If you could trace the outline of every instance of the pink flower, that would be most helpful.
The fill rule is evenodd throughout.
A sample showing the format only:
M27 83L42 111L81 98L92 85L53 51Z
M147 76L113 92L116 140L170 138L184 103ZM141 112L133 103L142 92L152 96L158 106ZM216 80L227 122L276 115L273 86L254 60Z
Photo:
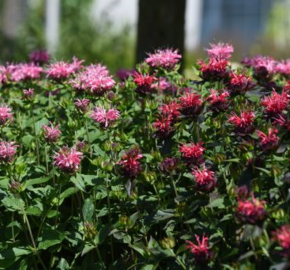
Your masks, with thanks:
M191 165L192 164L196 164L194 165L200 164L204 161L203 156L203 154L205 150L206 149L202 147L203 143L199 143L195 144L193 142L187 145L183 144L179 147L179 151L181 152L182 156L187 164Z
M143 157L139 148L133 148L129 150L121 157L121 160L118 164L122 166L123 171L124 175L128 177L133 178L137 177L138 175L141 171L141 166L139 160L140 159Z
M24 89L23 91L23 95L25 99L29 100L33 99L34 93L34 89L30 88L31 89Z
M269 128L268 133L268 135L258 130L257 132L259 139L259 145L263 150L264 151L277 149L279 142L279 137L276 136L277 133L278 135L278 130L276 129Z
M229 88L233 91L237 93L243 93L253 88L255 85L252 81L252 77L248 76L244 74L236 74L235 72L231 72L230 75Z
M28 80L33 80L38 79L40 78L43 71L43 68L30 63L29 64L25 63L21 63L15 65L11 64L7 66L7 73L9 77L9 78L12 82L16 82Z
M192 172L192 173L195 178L195 186L198 191L209 192L213 190L216 187L217 179L214 172L208 169L207 169L204 165L202 170L198 169L194 169Z
M201 60L198 61L199 66L200 64L201 77L205 80L216 80L218 81L223 79L228 76L227 68L228 64L228 61L226 60L217 60L214 58L210 58L208 64Z
M120 117L120 112L117 110L113 108L106 110L105 108L101 107L96 107L90 116L94 121L99 123L105 128L107 128L109 126Z
M191 91L187 90L187 93L179 98L180 104L181 109L180 110L182 114L192 116L198 116L201 112L203 108L203 102L200 95L194 92L189 92Z
M85 99L76 99L74 103L76 108L80 111L84 113L87 112L90 101L91 100Z
M41 65L47 63L49 60L50 56L48 52L44 50L35 50L37 51L32 51L29 56L29 58L30 62L34 62L33 63Z
M170 117L172 120L173 121L180 116L180 111L179 111L181 107L176 101L171 101L170 103L161 105L158 109L161 115L166 117Z
M289 59L282 61L278 62L275 68L276 72L281 74L282 75L286 77L289 77L290 73L290 59Z
M280 94L279 94L275 91L273 91L271 95L272 96L265 96L261 103L262 106L265 107L265 111L269 118L270 117L274 117L280 114L282 114L283 110L286 110L288 106L289 102L289 100L286 92L284 91Z
M172 122L172 120L170 116L168 117L164 116L160 119L157 119L156 122L153 123L153 127L156 129L155 133L158 138L165 139L169 137L173 134L173 131L171 126Z
M8 72L8 69L4 66L0 65L0 85L5 84L8 82L8 74L9 76Z
M224 90L220 93L217 91L213 89L211 89L210 92L210 94L207 99L209 101L210 105L210 109L213 111L218 112L226 110L228 108L229 104L228 98L230 95L228 91Z
M288 225L284 225L279 229L274 232L273 231L273 236L274 240L276 240L282 248L283 250L282 254L286 257L290 257L290 226Z
M137 85L137 87L135 90L137 93L142 94L151 94L153 90L155 90L152 85L157 79L155 77L148 75L144 75L136 72L133 76L134 76L134 81Z
M161 77L157 79L159 80L158 81L152 84L152 88L157 89L155 90L166 92L164 91L169 91L174 92L175 88L173 86L166 78L162 77Z
M153 54L148 53L148 58L145 59L145 62L152 67L168 69L173 69L174 67L179 61L182 57L178 52L177 50L170 49L167 49L163 50L158 50Z
M267 213L265 208L266 206L266 202L264 201L260 201L252 195L252 200L246 200L242 201L240 200L238 201L238 205L236 211L236 215L239 220L243 223L253 224L254 225L264 220L266 216Z
M216 44L210 44L211 48L206 50L208 54L209 58L214 58L218 60L229 60L234 50L233 46L229 44L226 43L226 44L220 42Z
M285 127L288 132L290 129L290 122L287 118L286 116L279 114L277 118L273 118L274 122L273 120L273 125L277 125L283 127Z
M5 104L1 104L3 105L0 105L0 125L2 126L6 124L8 120L13 121L13 117L11 111L13 110Z
M14 160L16 152L16 148L19 146L14 144L16 143L14 141L10 142L7 142L3 141L1 142L0 143L0 161L4 163L10 163Z
M195 235L197 243L198 244L195 244L190 241L186 241L187 244L186 249L189 249L190 251L193 255L197 263L204 263L211 259L212 259L213 254L211 253L210 248L208 244L208 236L207 238L204 234L202 237L202 240L199 239L201 238L197 235Z
M56 165L62 172L69 173L71 174L76 172L78 169L82 159L83 155L80 151L79 153L75 148L69 149L68 147L64 147L60 149L58 153L56 153L53 157L54 161L54 165Z
M255 117L255 116L254 112L250 111L243 111L239 117L236 113L233 113L231 117L230 116L229 121L235 128L235 132L240 135L242 136L246 135L251 134L254 130L255 129L253 125Z
M58 125L54 127L52 123L50 121L50 127L43 125L44 132L44 136L47 142L51 143L52 142L57 142L59 137L61 133L61 131L59 129L60 125Z
M85 70L77 74L75 78L69 81L69 82L76 91L88 91L95 95L100 96L114 87L115 83L115 82L110 75L109 77L109 72L106 67L99 64L95 65L91 65L85 68Z

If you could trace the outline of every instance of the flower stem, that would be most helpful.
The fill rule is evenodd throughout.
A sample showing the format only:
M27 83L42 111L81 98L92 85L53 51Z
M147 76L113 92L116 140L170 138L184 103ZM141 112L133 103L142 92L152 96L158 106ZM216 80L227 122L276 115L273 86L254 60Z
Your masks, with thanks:
M110 229L112 228L112 224L111 207L110 196L109 185L109 181L107 177L106 182L107 198L107 204L109 215L109 223ZM110 242L111 250L111 254L112 262L114 262L114 253L113 249L112 236L110 236Z
M34 113L33 114L34 108L32 103L31 105L31 115L33 122L33 127L35 138L36 147L37 161L37 165L40 165L40 160L39 147L39 143L36 132L35 120Z

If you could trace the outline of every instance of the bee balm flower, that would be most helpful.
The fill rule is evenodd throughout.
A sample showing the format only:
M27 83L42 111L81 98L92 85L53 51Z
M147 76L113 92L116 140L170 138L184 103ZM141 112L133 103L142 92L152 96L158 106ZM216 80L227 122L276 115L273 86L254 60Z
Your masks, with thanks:
M281 229L276 230L273 234L274 238L274 240L276 240L282 248L283 250L282 254L286 257L290 257L290 227L289 225L285 225L280 228Z
M90 100L86 99L76 99L74 103L76 108L80 111L84 113L88 110L88 105L89 107Z
M200 95L194 92L188 92L183 96L182 96L179 98L180 104L181 109L180 110L182 114L192 116L198 116L201 112L203 108L202 106L203 102Z
M9 142L3 141L1 142L0 143L0 161L4 163L11 163L14 159L16 152L16 148L19 146L14 144L16 143L14 142Z
M52 142L56 142L58 139L61 133L61 132L58 128L61 126L59 125L58 125L54 127L52 123L50 123L50 127L45 125L43 125L44 132L44 136L47 142L51 143Z
M279 137L276 136L277 133L278 135L278 131L275 127L274 129L270 128L269 127L268 134L268 135L260 131L257 131L257 132L259 139L259 145L264 151L269 150L273 150L277 148L278 146L279 141Z
M163 50L158 50L153 54L148 53L148 58L144 61L152 67L168 69L173 69L174 67L179 61L182 57L178 52L177 50L167 49Z
M217 181L217 179L214 172L208 169L204 166L203 165L203 170L197 169L193 170L192 173L195 178L195 186L197 190L201 191L205 191L209 192L213 190L215 188Z
M191 144L185 145L184 144L179 147L179 151L180 151L186 163L190 165L195 164L195 165L200 164L204 161L203 156L203 154L205 150L206 149L202 147L203 143L199 143L195 144L193 143L189 143Z
M95 122L99 123L105 128L107 128L109 126L120 117L120 115L119 111L113 108L107 110L102 107L96 107L90 116Z
M124 175L130 177L130 178L134 178L138 176L138 175L141 171L141 165L139 161L143 156L139 148L133 148L129 150L121 157L121 161L118 164L122 166L123 171Z
M254 130L255 129L253 125L255 116L254 112L250 111L243 111L240 116L234 113L229 119L229 121L235 128L235 132L240 135L242 136L246 135L251 134Z
M211 48L206 50L208 54L209 58L212 58L220 60L229 60L234 50L233 46L229 44L225 44L220 42L216 44L210 44Z
M0 107L0 125L2 126L6 124L8 120L13 121L13 117L11 111L13 110L5 104L2 104Z

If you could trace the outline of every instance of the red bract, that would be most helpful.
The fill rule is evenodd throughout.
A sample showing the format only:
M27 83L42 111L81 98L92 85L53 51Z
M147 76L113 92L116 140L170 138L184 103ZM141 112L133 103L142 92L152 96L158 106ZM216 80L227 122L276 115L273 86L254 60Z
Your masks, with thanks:
M278 130L276 129L269 128L268 130L268 134L266 134L258 130L257 132L259 139L259 145L262 149L264 151L277 149L277 148L279 144L279 137L276 136L277 133L278 135Z
M273 239L278 242L281 247L282 247L283 251L282 250L282 255L286 257L290 257L290 226L288 225L284 225L279 229L274 232L273 233Z
M84 113L85 112L87 112L90 102L90 100L88 99L76 99L74 103L76 108L80 111Z
M13 117L11 111L13 110L5 104L1 104L3 105L0 105L0 126L6 125L5 124L9 121L7 120L13 121Z
M200 65L201 77L205 80L221 80L228 76L227 68L228 64L228 61L226 60L217 60L213 58L212 57L207 65L203 60L199 60L198 63Z
M0 143L0 161L4 163L10 163L14 160L16 152L16 148L19 146L17 144L16 146L14 141L10 142L3 141L1 142Z
M59 129L60 125L58 125L54 127L52 123L50 121L50 127L45 125L43 125L44 133L45 140L50 143L55 142L57 142L61 133L61 131Z
M234 50L233 46L231 44L223 43L220 42L216 44L210 44L211 48L206 50L208 54L209 58L214 58L218 60L229 60Z
M118 164L122 166L123 172L124 175L128 177L133 178L137 177L138 175L141 171L141 165L139 161L137 161L143 157L139 148L133 148L129 150L121 157L121 160Z
M228 86L234 93L243 93L253 88L255 85L253 82L252 77L248 76L244 74L236 74L235 72L231 72L230 75L230 80Z
M171 134L172 136L173 131L171 127L172 121L171 117L169 116L164 116L160 118L162 119L157 119L157 121L153 123L153 127L156 129L155 133L157 137L163 139L168 138Z
M79 153L75 148L69 149L68 147L64 147L60 149L60 151L53 156L54 161L54 165L56 165L62 172L71 174L76 172L78 169L82 159L83 155L80 151Z
M194 92L191 92L187 91L187 93L179 98L180 106L180 110L182 114L190 116L198 116L201 112L203 108L203 102L200 95Z
M265 96L261 103L262 106L265 107L265 113L266 113L268 117L277 117L279 114L283 114L282 113L284 109L285 111L288 106L289 100L286 92L283 91L281 94L279 94L275 91L273 91L271 95L272 96Z
M140 74L141 73L136 73L132 76L134 76L134 81L137 85L137 87L135 90L137 93L142 94L151 94L154 89L152 86L152 84L158 79L153 76Z
M217 112L223 111L227 109L229 105L228 97L230 96L228 91L224 90L220 93L217 91L213 89L210 90L210 94L207 98L207 101L209 101L211 110Z
M101 107L96 107L90 116L95 122L100 123L102 127L106 128L108 127L120 117L120 112L117 110L113 108L106 110L105 108Z
M166 49L164 50L158 50L153 54L148 53L148 58L145 59L145 62L152 67L168 69L172 69L179 61L182 57L178 52L177 50L170 49Z
M47 63L49 60L50 56L48 52L44 50L35 50L37 51L33 51L29 54L29 58L30 62L34 62L33 63L41 65Z
M210 248L208 244L208 236L207 238L204 234L202 237L202 240L200 240L200 236L196 235L195 235L197 243L198 244L194 244L194 243L190 241L186 241L187 245L186 248L187 250L188 248L193 255L197 263L204 263L211 259L212 259L212 254L210 250Z
M252 200L243 200L245 201L240 200L238 201L238 205L236 211L236 215L240 222L244 223L253 224L253 225L258 223L264 220L266 216L267 213L265 208L266 206L266 202L264 201L260 201L252 195Z
M202 147L203 143L199 143L195 144L193 142L187 145L183 144L179 147L179 151L181 152L183 159L184 157L185 162L189 164L189 165L193 164L197 165L202 163L204 161L203 156L205 149L206 148Z
M206 192L210 192L211 191L216 187L217 179L214 172L208 169L207 169L204 165L202 170L198 169L194 169L192 172L193 176L194 176L195 186L198 191Z
M255 115L253 111L243 111L239 117L236 113L233 113L229 119L229 121L235 128L235 132L240 135L243 136L249 134L251 134L254 130L255 129L253 125L255 117Z

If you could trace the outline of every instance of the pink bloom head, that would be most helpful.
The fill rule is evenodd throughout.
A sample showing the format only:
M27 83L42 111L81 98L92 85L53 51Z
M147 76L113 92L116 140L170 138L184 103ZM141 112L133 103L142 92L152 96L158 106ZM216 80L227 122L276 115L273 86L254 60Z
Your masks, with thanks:
M1 142L0 143L0 161L4 163L10 163L14 160L16 152L16 148L19 146L14 144L16 143L14 142L9 142L3 141Z
M134 81L137 86L138 87L134 90L138 93L143 95L147 94L151 94L155 89L152 84L157 80L154 76L146 75L141 74L136 72L133 76L134 76Z
M197 263L205 263L209 260L212 259L213 255L208 244L208 236L207 238L204 234L202 237L202 240L200 240L200 236L196 235L195 234L197 244L194 244L194 243L190 241L186 241L187 243L186 249L189 249L190 251L193 255Z
M58 125L54 127L52 123L50 121L50 127L45 125L43 125L44 135L45 138L47 142L51 143L53 142L57 142L61 133L61 131L59 129L60 125Z
M89 107L90 101L89 99L76 99L74 103L76 108L80 111L84 113L87 112Z
M32 100L34 96L34 89L30 88L31 89L24 89L23 92L24 99L28 100Z
M62 172L71 174L75 173L78 169L82 159L83 155L80 151L79 153L75 148L69 149L68 147L64 147L60 149L58 153L56 153L53 157L54 161L54 165L56 165Z
M3 105L0 105L0 124L1 126L5 125L8 121L9 119L12 123L13 120L13 117L11 111L13 110L5 104L1 104Z
M206 148L202 147L203 143L199 143L195 144L193 142L189 144L186 144L188 145L182 144L179 148L180 153L181 151L182 156L187 164L190 165L196 165L200 164L204 161L203 154Z
M257 131L257 132L259 139L259 145L262 149L264 151L277 149L277 148L279 144L279 137L277 137L278 131L275 127L274 129L271 128L268 129L268 134L266 134L260 131Z
M227 70L228 62L227 60L217 60L214 58L210 58L209 62L208 64L201 60L197 61L200 66L201 76L204 80L209 81L219 81L227 77L229 75L228 74Z
M216 44L210 44L211 48L206 50L208 54L209 58L213 58L219 60L228 60L231 58L232 54L234 51L234 49L232 45L225 43L225 44L220 42Z
M178 52L177 50L170 49L166 49L164 50L157 50L154 54L150 54L149 52L147 59L146 57L145 61L149 66L156 68L173 69L182 57Z
M254 225L263 221L266 217L267 212L266 211L265 206L266 208L266 202L264 201L260 201L252 195L252 200L246 200L242 201L240 200L238 201L238 205L236 211L236 215L240 222L247 224L252 224Z
M201 112L203 108L203 102L200 95L195 92L188 90L187 90L184 96L182 96L179 98L180 104L181 109L180 110L182 114L189 116L198 116Z
M282 250L282 255L286 257L290 257L290 226L288 225L284 225L279 229L274 232L273 233L273 239L278 242L278 244L282 247L283 251Z
M255 85L253 82L252 77L248 76L244 74L236 74L235 72L231 72L230 75L230 80L228 86L234 93L244 93L249 90L253 88Z
M213 190L216 187L217 179L214 172L208 169L207 169L204 165L202 170L198 169L194 169L192 172L193 177L194 175L195 181L195 186L198 191L205 192L209 192Z
M40 78L43 71L43 68L30 63L29 64L25 63L19 63L21 64L14 65L12 64L7 66L7 71L9 75L10 80L13 82L17 82L29 80L35 80Z
M29 58L30 62L34 62L32 63L37 64L41 65L47 63L48 63L50 56L48 52L44 50L35 50L30 53Z
M118 164L122 166L123 174L128 177L133 178L137 177L141 171L141 165L139 161L143 156L139 148L133 148L125 152L125 153L121 158L121 160Z
M246 135L251 134L254 130L255 129L253 125L255 117L255 116L254 112L250 111L243 111L239 117L237 114L233 113L229 119L229 121L235 128L235 132L240 135L242 136Z
M280 113L281 115L284 109L285 111L288 106L289 102L289 101L287 93L284 91L280 94L279 94L275 91L273 91L271 95L272 96L267 96L262 100L261 104L265 109L265 113L266 113L268 117L277 117Z
M158 109L161 115L166 117L170 117L172 120L173 121L179 117L180 116L180 112L181 106L175 101L173 101L167 104L160 105Z
M157 119L156 122L153 123L153 127L154 127L156 131L155 132L156 137L160 138L161 139L165 139L173 135L172 124L172 120L170 116L168 117L164 116L160 119Z
M101 107L95 107L93 111L90 116L94 121L100 124L101 124L102 127L106 128L108 127L118 119L119 119L120 116L120 112L117 110L113 108L106 110L105 108Z
M290 74L290 59L289 59L282 61L278 62L275 68L277 73L279 73L283 76L287 78L289 78Z
M210 90L210 95L208 96L207 101L209 101L210 105L210 109L215 112L225 111L228 108L229 104L228 98L230 95L228 91L224 90L220 93L217 91L213 89Z

